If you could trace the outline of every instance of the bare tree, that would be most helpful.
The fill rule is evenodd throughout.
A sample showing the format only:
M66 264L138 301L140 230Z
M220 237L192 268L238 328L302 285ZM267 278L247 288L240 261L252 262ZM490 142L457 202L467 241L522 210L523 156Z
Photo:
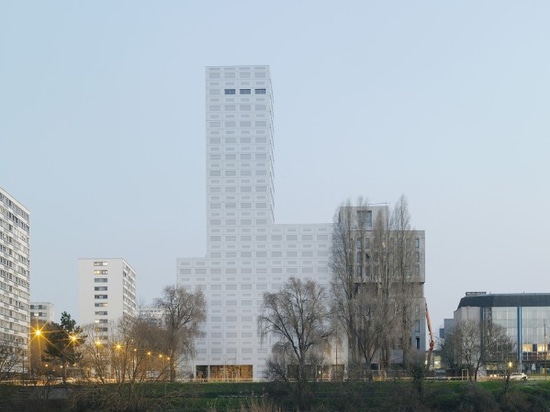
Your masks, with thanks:
M110 344L101 340L100 336L97 332L97 325L93 324L89 324L82 327L84 335L86 333L87 338L80 347L80 351L82 355L80 363L83 369L85 379L96 379L105 384L108 374L111 367L110 362Z
M392 210L389 229L389 253L390 269L394 291L398 320L397 331L402 349L404 367L408 369L412 346L411 332L413 328L415 305L421 306L421 302L417 302L418 298L422 298L422 292L418 288L418 284L414 279L416 263L415 248L415 233L411 229L407 199L402 195Z
M348 202L338 208L334 221L330 264L333 273L332 288L334 308L338 319L346 333L349 349L348 376L352 378L362 376L365 370L371 378L370 366L377 356L382 369L388 367L395 349L400 345L403 356L403 365L407 366L411 348L411 331L413 327L413 315L422 298L421 279L414 278L416 258L414 232L410 228L410 219L406 199L402 196L391 213L387 207L372 207L361 200L355 206Z
M258 318L258 325L262 341L270 335L279 340L274 345L278 356L284 359L289 368L286 370L297 378L299 400L303 401L305 383L313 377L307 374L312 365L317 365L319 361L319 355L331 334L330 321L330 312L326 304L325 290L313 280L302 281L295 278L290 278L279 292L271 293L264 293L261 313Z
M127 381L132 384L136 382L141 382L148 379L157 380L163 379L168 377L168 365L163 359L168 360L167 331L158 325L140 317L136 318L126 317L119 321L117 328L117 334L114 340L115 344L112 356L112 362L117 372L117 378L121 382Z
M168 355L170 370L170 381L174 382L176 378L176 367L181 356L193 356L195 339L200 335L200 324L206 319L206 305L204 296L201 290L194 293L187 292L183 287L171 286L167 286L163 292L163 296L156 300L156 304L164 310L164 318L163 327L165 332L166 344L166 348Z
M370 360L378 348L374 339L372 318L367 304L366 293L361 286L366 280L368 267L365 261L368 257L366 241L368 228L365 214L357 214L358 210L366 209L366 203L360 200L357 207L353 207L349 201L339 207L335 215L332 237L331 260L330 264L333 274L332 287L334 311L336 317L346 334L348 346L348 373L353 374L359 367L361 358L366 357L370 366Z
M478 375L481 367L490 363L500 363L505 364L508 360L513 358L513 353L514 345L511 339L507 336L505 327L495 324L489 320L477 321L479 320L466 320L454 325L450 336L447 336L445 342L455 354L456 358L465 365L468 371L468 376L470 380L477 380ZM507 369L504 365L503 369Z
M18 363L22 362L22 352L8 343L0 343L0 381L8 379L12 375L15 370Z
M370 261L370 271L372 275L363 287L366 291L368 301L375 310L371 310L374 336L372 339L376 342L376 349L378 353L378 358L381 368L384 369L388 367L391 359L392 352L398 338L398 323L397 298L395 294L394 277L391 264L392 252L391 247L388 217L387 213L377 213L374 226L371 236Z

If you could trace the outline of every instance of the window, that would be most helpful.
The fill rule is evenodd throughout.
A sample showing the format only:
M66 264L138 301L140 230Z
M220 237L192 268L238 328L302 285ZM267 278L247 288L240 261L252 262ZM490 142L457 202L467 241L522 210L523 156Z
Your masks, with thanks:
M98 295L100 294L98 294L94 295L94 298L97 299L107 299L108 297L108 295L104 294Z
M98 286L94 287L94 290L97 291L107 291L108 289L108 287L106 286Z
M108 303L95 303L94 306L97 307L107 307L108 305Z
M420 247L420 240L421 239L417 238L415 240L415 247L418 248Z
M101 316L105 316L109 314L108 313L107 311L95 311L95 315Z
M361 210L357 211L357 217L359 225L368 229L372 229L372 211L368 210Z
M95 261L94 264L94 266L107 266L108 264L108 262L104 261Z
M240 89L240 94L251 94L251 89Z
M108 279L106 278L95 278L94 281L94 283L107 283L108 281Z
M225 89L224 92L225 95L234 95L235 93L235 89Z
M261 88L259 89L255 89L255 94L266 94L266 90L265 88Z
M98 274L106 274L109 272L106 270L94 270L93 273L97 275Z

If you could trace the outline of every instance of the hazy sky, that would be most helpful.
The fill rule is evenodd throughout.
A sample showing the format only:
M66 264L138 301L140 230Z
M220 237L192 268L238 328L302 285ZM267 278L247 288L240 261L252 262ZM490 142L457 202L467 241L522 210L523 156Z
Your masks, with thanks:
M373 202L394 202L402 193L408 198L414 228L426 230L426 295L435 328L451 317L465 291L512 292L549 292L550 174L549 110L550 106L550 3L546 1L270 1L0 1L0 185L31 210L31 299L55 302L57 316L64 310L77 314L77 258L82 257L125 257L138 273L138 296L145 303L160 295L162 286L176 282L176 258L205 255L204 66L270 64L275 100L276 219L280 223L329 223L339 203L362 196Z

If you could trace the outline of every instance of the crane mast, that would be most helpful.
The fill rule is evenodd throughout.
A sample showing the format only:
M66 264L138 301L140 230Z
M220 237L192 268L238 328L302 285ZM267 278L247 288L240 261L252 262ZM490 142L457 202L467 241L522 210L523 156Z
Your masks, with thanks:
M429 335L429 348L427 356L426 367L426 371L429 371L432 363L433 351L435 345L434 336L432 328L427 302L425 304L425 312L427 324Z

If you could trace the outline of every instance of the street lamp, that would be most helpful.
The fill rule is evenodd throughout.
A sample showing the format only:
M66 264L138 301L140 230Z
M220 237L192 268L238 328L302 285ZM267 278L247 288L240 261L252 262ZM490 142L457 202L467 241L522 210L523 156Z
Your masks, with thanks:
M151 370L150 372L151 366L151 358L152 352L148 350L147 355L146 372L146 376L145 376L147 380L149 379L151 375Z
M96 352L96 360L97 358L96 367L97 367L96 372L101 382L104 382L104 376L103 365L102 352L101 354L102 342L98 339L97 338L95 342Z

